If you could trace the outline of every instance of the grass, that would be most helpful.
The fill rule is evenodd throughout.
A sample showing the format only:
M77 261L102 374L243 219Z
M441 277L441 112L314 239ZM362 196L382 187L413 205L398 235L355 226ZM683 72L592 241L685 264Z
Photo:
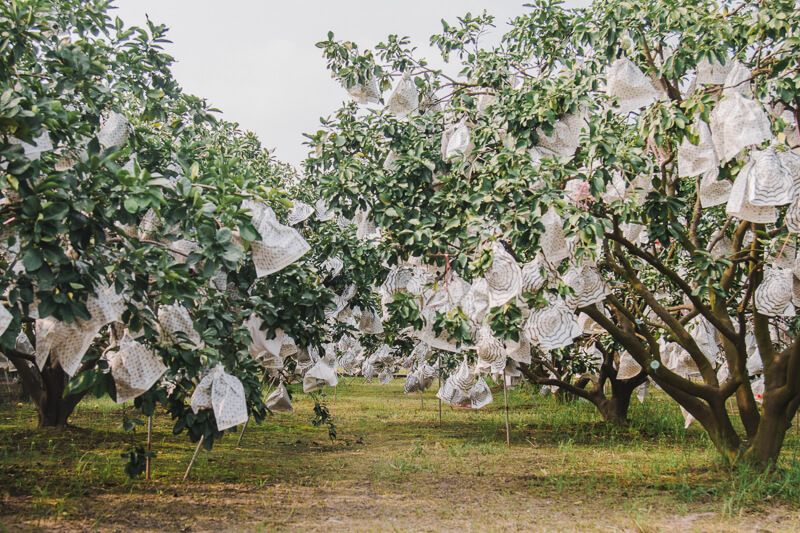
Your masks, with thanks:
M326 397L340 436L331 443L324 428L312 428L313 400L298 392L294 395L295 415L275 415L260 425L250 424L240 447L236 449L237 432L224 437L210 453L201 452L186 484L180 481L195 448L184 435L172 436L172 422L162 413L154 421L153 448L156 453L151 481L127 479L120 454L146 439L143 427L129 435L116 428L124 416L137 417L131 406L117 406L107 399L83 401L70 421L81 429L36 430L33 406L0 405L0 530L24 528L79 530L106 529L242 529L271 531L276 529L419 530L455 529L478 530L604 530L615 528L638 530L794 530L800 519L800 434L790 430L779 465L767 472L729 468L722 464L702 429L695 425L685 430L678 407L662 394L650 393L643 405L633 402L629 428L603 425L594 407L582 401L563 403L518 389L509 393L512 448L506 448L502 396L480 412L443 407L441 427L438 423L438 404L431 391L425 393L423 409L418 395L404 396L400 380L384 386L363 384L360 379Z

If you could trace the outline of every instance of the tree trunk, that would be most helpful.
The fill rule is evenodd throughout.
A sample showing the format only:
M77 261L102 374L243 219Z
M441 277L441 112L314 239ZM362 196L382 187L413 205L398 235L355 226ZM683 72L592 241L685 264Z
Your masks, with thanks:
M68 419L81 399L85 396L86 392L64 396L69 377L57 363L54 367L49 359L41 372L36 365L28 360L8 351L6 354L17 369L24 387L32 399L37 410L39 428L58 427L62 428L68 426Z
M719 394L713 395L706 401L677 388L661 378L656 374L652 378L666 393L682 407L688 411L707 432L713 444L726 461L735 462L740 455L741 440L734 427L725 405L725 399Z
M711 418L701 421L698 417L698 422L706 429L712 442L723 457L728 461L735 462L739 455L741 450L741 440L733 426L725 406L724 400L709 406Z
M625 426L629 425L628 412L631 395L626 396L613 396L610 398L605 398L601 394L597 401L590 400L597 408L605 422L616 425Z
M784 440L786 431L788 426L785 415L782 416L777 413L772 413L768 414L762 413L761 421L755 437L752 441L744 454L743 461L749 463L763 465L777 462Z
M736 392L736 404L738 408L740 418L744 426L746 434L748 439L753 439L757 433L760 422L760 417L759 410L749 383L749 376L743 377L744 382L739 387Z
M604 389L605 378L601 378L594 381L588 378L580 378L573 384L557 379L544 378L535 374L528 365L520 365L521 372L533 382L538 384L558 387L559 393L572 395L586 400L593 404L599 411L604 422L620 425L628 425L628 411L633 393L636 388L647 380L647 375L643 372L636 376L625 380L618 380L612 377L607 378L611 385L611 397L607 399ZM586 391L586 387L589 383L593 383L592 388Z
M65 373L59 365L51 366L49 360L42 372L42 379L45 384L45 401L40 404L36 403L39 420L38 427L67 427L69 418L80 401L84 397L86 392L64 396L64 392L70 377Z
M595 405L603 418L606 422L619 425L627 426L629 422L628 415L631 399L636 388L646 381L646 373L642 373L629 379L619 380L614 377L608 377L611 390L611 397L607 398L604 393L601 382L591 391L589 400Z
M760 422L756 435L750 442L748 447L743 456L744 462L766 466L777 461L780 454L787 430L791 427L791 423L797 411L799 398L795 398L789 401L779 401L775 392L767 391L764 395L764 399Z

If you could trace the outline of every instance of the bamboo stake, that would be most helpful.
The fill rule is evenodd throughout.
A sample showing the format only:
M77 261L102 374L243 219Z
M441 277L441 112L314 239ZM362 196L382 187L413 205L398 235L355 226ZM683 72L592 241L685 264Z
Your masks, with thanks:
M237 441L236 447L238 448L243 438L245 431L248 427L250 418L248 416L248 419L241 430L240 435ZM266 393L266 396L268 396L277 377L274 377L270 379ZM265 376L266 378L266 371Z
M439 356L437 365L438 367L438 387L441 391L441 356ZM439 426L443 425L442 424L442 402L441 398L438 399L439 419Z
M198 442L196 449L188 466L183 479L184 483L188 478L189 474L198 455L204 440L204 434Z
M149 453L151 451L152 431L153 417L152 415L148 417L147 438L147 452ZM146 480L151 480L151 459L148 455L146 458Z
M507 391L506 378L506 372L504 367L503 376L503 386L505 409L505 417L506 431L507 447L510 447L510 436L509 415L509 411Z
M270 393L275 381L278 378L276 377L274 377L269 380L268 388L266 393L267 397Z
M237 441L236 447L238 448L241 442L246 429L248 428L250 418L248 416L248 418L243 427L240 433L240 435Z

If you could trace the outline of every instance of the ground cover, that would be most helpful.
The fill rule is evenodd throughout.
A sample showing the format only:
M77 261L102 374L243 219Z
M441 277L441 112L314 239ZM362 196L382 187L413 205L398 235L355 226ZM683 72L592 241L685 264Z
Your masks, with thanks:
M37 429L32 405L3 404L0 412L0 530L88 531L323 530L372 531L466 530L470 531L575 530L667 531L796 530L800 525L800 437L794 425L779 465L782 475L731 471L720 462L704 431L694 426L685 431L679 409L664 395L650 394L643 405L633 405L629 428L613 428L600 423L596 409L584 402L563 403L519 389L510 393L512 448L505 447L504 417L500 393L493 405L479 411L443 409L441 427L438 423L438 404L430 391L420 397L403 395L401 380L386 386L364 384L360 378L326 397L337 426L339 439L331 443L325 430L310 426L313 404L311 397L296 393L294 415L275 415L261 425L250 425L239 447L234 434L215 444L212 452L201 452L187 482L180 482L194 448L184 436L172 436L172 423L162 412L155 418L153 480L128 480L120 454L145 441L143 428L128 434L116 428L125 416L138 417L131 407L119 407L106 400L84 400L72 418L76 428L63 431Z

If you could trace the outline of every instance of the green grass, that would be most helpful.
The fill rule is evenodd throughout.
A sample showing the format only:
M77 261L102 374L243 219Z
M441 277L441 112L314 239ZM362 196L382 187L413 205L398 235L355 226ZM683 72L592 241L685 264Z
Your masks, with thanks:
M394 517L411 530L425 529L432 516L442 524L479 530L530 529L545 515L556 521L539 525L570 530L582 523L591 529L625 523L631 528L677 526L669 520L693 520L698 513L714 513L702 530L749 528L752 517L773 513L795 513L800 509L800 434L790 430L779 465L766 472L725 467L699 425L685 429L678 407L662 394L650 393L643 405L633 401L629 427L604 425L593 406L583 401L560 403L550 396L531 396L522 388L509 393L512 448L506 448L502 394L487 408L475 412L443 406L441 427L438 423L438 403L430 390L421 409L418 395L404 396L400 380L385 387L361 383L360 379L326 397L340 437L331 443L324 428L312 428L313 401L303 393L294 392L295 415L275 415L260 425L250 424L239 449L235 447L239 428L215 444L212 452L201 452L187 483L180 482L194 450L186 435L173 436L169 417L159 413L154 420L153 449L156 453L151 481L127 479L120 454L146 441L144 426L129 435L116 428L124 416L138 417L131 406L118 406L107 399L83 401L70 421L80 429L37 430L33 406L0 405L0 531L11 524L46 525L54 521L78 530L94 528L157 528L151 515L177 528L183 526L185 507L175 503L204 503L192 520L198 529L213 528L218 520L235 520L266 530L316 527L335 515L357 529L394 529L387 517ZM582 509L577 518L542 514L547 506Z

